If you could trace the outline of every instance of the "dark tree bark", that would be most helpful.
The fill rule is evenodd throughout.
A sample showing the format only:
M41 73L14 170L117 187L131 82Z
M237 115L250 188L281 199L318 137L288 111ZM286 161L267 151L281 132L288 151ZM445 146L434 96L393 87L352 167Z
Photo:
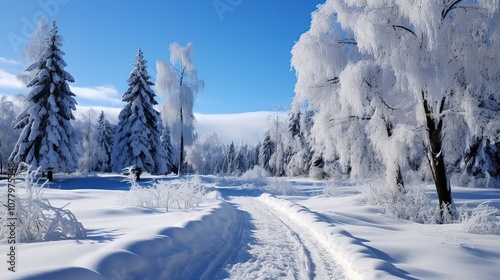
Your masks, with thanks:
M428 152L428 157L438 196L440 211L441 221L444 221L444 217L452 215L451 207L453 202L452 200L451 191L446 173L444 158L444 155L442 151L442 143L443 121L442 116L434 120L432 113L432 109L429 104L424 92L422 91L423 105L426 116L426 123L429 143ZM443 112L445 100L447 98L442 98L439 110L439 116Z

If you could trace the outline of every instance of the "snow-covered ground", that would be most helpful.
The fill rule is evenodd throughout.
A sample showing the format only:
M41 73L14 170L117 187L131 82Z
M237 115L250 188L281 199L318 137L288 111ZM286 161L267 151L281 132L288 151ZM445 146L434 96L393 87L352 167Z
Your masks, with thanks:
M369 279L392 278L415 279L497 279L500 272L500 235L466 233L460 224L426 225L403 221L380 213L378 209L363 202L358 187L340 182L334 184L335 196L328 197L321 194L324 187L333 183L302 179L288 179L288 186L296 190L294 196L274 196L263 191L267 189L262 182L207 176L201 178L205 187L210 190L217 189L221 197L213 197L193 209L166 212L164 208L153 209L121 205L120 200L128 186L119 176L57 179L44 193L53 206L61 207L71 202L66 208L72 211L87 230L87 237L83 239L17 244L17 273L8 272L5 261L0 262L0 279L261 279ZM474 207L485 201L490 201L490 206L500 209L500 189L473 189L453 187L453 195L457 206L465 204ZM0 251L6 259L7 244L0 244ZM435 190L429 185L426 190L431 196ZM152 178L145 178L141 183L150 182ZM267 184L275 184L272 179Z

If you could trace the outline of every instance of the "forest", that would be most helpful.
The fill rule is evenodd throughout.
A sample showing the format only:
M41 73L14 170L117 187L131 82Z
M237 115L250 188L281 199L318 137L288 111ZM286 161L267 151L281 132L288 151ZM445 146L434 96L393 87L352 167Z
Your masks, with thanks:
M273 176L356 179L382 178L395 193L405 193L405 186L417 182L434 182L444 211L452 204L451 185L486 187L500 187L500 97L498 4L482 1L450 1L445 5L427 3L416 8L404 1L385 7L371 0L357 6L349 1L328 1L312 14L311 28L300 37L291 51L291 65L296 72L295 96L285 119L278 114L270 120L265 137L256 146L243 143L222 144L215 133L197 136L192 106L205 85L192 62L195 46L172 43L170 48L171 61L156 61L157 78L154 83L148 73L146 56L139 48L128 80L128 89L123 95L124 106L117 121L110 122L104 112L87 111L82 119L74 119L75 97L67 85L75 80L64 68L62 38L54 21L49 29L45 22L41 22L31 44L26 49L26 58L31 65L18 77L26 83L29 92L27 96L1 96L0 170L5 173L8 161L22 162L59 172L120 172L126 167L134 165L151 174L239 174L258 166ZM157 101L157 94L168 97L160 105Z

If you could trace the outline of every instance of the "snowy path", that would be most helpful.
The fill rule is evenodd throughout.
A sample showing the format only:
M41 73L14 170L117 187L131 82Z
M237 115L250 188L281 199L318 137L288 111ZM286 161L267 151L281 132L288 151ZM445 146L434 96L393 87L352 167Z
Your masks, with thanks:
M255 197L233 197L229 200L240 209L245 220L242 225L239 243L232 255L216 276L217 279L226 278L235 279L344 279L341 268L336 264L328 251L308 233L308 230L298 225L285 215L281 215Z

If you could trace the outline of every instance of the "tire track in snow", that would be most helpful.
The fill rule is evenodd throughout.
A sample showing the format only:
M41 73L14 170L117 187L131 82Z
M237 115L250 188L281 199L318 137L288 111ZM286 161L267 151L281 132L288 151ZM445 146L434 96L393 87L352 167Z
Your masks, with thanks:
M244 235L241 239L241 243L238 247L238 251L228 261L217 275L222 278L237 279L340 279L345 279L339 266L335 264L330 255L316 240L308 234L306 229L302 228L288 218L280 215L263 203L252 197L233 197L232 202L239 206L240 210L249 214L250 220L244 222Z

